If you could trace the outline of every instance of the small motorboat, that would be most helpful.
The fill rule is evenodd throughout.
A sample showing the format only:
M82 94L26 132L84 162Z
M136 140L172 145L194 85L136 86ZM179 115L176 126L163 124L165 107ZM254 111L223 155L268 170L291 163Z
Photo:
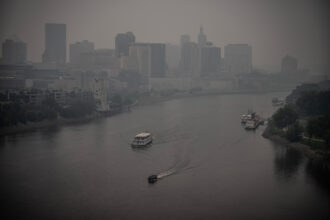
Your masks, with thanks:
M156 183L158 179L157 175L150 175L148 178L148 182L151 184L155 183L155 181Z

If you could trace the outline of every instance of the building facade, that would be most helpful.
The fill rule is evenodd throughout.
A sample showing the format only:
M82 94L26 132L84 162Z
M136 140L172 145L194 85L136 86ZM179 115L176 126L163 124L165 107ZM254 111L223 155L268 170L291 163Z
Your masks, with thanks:
M43 63L51 63L62 64L66 63L66 24L65 24L46 23L48 24L45 24L45 50L42 57Z
M125 33L121 33L117 34L115 40L115 44L116 56L119 57L122 55L124 56L128 56L129 50L129 45L135 43L135 37L133 33L132 32L129 32Z
M71 44L70 45L70 63L74 64L78 64L80 62L80 58L83 53L87 53L95 51L94 50L94 43L90 42L86 40L80 42L78 42Z
M221 48L212 46L208 47L202 47L200 51L200 62L201 62L200 66L201 76L213 76L220 72L221 66Z
M26 62L27 56L27 47L26 43L22 42L23 41L17 40L7 39L2 45L2 62L6 64L23 64Z
M225 61L225 67L228 72L237 73L250 73L252 69L252 48L250 45L246 44L230 44L226 46L225 47L224 57Z
M138 72L143 75L149 77L161 77L165 76L165 65L166 67L165 58L165 44L157 43L134 43L136 44L132 44L129 48L129 56L133 56L136 57L137 62L138 66Z
M200 66L199 57L199 48L197 44L193 42L187 42L182 45L181 50L180 68L182 72L183 75L188 76L194 77L195 76L199 76L200 71L199 70Z
M207 37L204 33L203 30L203 26L200 27L200 32L198 36L198 43L199 47L204 47L206 45L207 41Z

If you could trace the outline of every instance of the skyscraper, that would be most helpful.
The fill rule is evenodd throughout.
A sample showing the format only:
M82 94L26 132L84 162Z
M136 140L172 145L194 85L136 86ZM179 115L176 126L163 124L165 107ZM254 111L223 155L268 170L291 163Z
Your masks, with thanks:
M246 44L230 44L226 46L225 47L225 51L224 56L226 69L230 72L237 73L250 73L252 69L252 48L250 45Z
M165 44L157 43L136 43L129 46L129 55L131 56L135 56L137 60L138 64L138 69L140 74L150 77L161 77L165 76Z
M45 24L45 50L42 56L42 59L44 63L51 63L62 64L66 63L66 24L65 24L46 23L48 24Z
M193 42L187 42L183 44L181 48L181 58L180 63L181 69L184 75L191 76L195 76L199 75L199 49L197 44Z
M3 63L10 64L22 64L26 61L27 55L27 47L26 43L23 42L18 39L14 40L15 39L7 39L2 45L2 51Z
M200 31L200 32L198 36L198 43L199 47L204 47L206 45L207 41L207 37L204 33L203 31L203 27L201 24Z
M183 46L183 44L191 41L190 36L185 34L186 35L181 35L180 41L180 45Z
M87 53L95 51L94 50L94 43L90 42L86 40L83 41L74 43L75 44L70 44L70 63L76 64L79 63L80 59L80 57L83 53Z
M119 57L122 55L127 56L128 56L129 50L129 45L135 43L135 37L133 33L132 32L129 32L125 33L121 33L117 34L115 40L115 44L116 56Z
M202 47L200 51L200 65L201 75L204 76L211 76L216 74L220 71L221 53L221 48L212 46L204 46L206 47Z

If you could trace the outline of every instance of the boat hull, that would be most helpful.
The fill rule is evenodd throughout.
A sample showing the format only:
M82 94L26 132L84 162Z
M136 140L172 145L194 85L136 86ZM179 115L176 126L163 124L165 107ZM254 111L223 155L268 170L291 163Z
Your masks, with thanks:
M132 142L131 147L135 148L146 147L152 144L152 140L148 142L143 144L137 144L133 143Z

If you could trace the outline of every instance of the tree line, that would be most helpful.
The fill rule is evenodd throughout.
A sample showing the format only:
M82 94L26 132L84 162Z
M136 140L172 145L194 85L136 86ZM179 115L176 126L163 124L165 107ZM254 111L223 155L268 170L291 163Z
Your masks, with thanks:
M285 137L290 141L294 142L301 141L304 136L307 136L310 140L317 139L324 143L327 148L330 148L330 91L309 91L301 94L300 96L294 104L288 104L281 108L277 110L270 120L270 129L271 133L278 134ZM302 126L298 119L305 119L306 123Z
M20 123L25 124L28 122L37 122L45 120L53 120L59 117L68 118L78 118L83 117L95 111L96 107L95 100L91 99L87 100L73 100L70 104L63 106L59 105L52 96L48 96L39 104L33 104L16 101L15 102L1 103L0 114L0 126L2 127L14 125L18 125Z

